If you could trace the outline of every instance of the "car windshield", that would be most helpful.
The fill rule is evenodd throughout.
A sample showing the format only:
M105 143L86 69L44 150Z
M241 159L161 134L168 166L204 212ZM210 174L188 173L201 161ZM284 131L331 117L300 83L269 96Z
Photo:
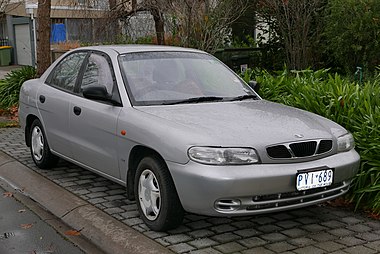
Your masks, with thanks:
M259 97L234 73L223 65L220 61L209 55L204 53L182 52L139 52L126 54L119 56L119 61L128 93L134 105L153 105L206 102L251 99L255 99Z

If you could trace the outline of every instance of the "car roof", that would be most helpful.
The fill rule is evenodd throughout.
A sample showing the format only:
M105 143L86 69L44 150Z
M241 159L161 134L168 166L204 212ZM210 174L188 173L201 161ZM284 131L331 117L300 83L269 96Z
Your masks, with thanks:
M206 53L204 52L199 50L187 48L170 46L152 45L145 45L137 44L139 45L132 44L128 44L126 45L108 45L94 46L78 48L79 49L95 50L104 51L112 50L120 54L139 52L152 52L157 51L155 52L164 51L189 52Z

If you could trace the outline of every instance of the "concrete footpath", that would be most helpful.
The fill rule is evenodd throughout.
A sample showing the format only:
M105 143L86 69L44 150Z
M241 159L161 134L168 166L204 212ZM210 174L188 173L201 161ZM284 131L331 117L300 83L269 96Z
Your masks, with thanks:
M33 171L11 157L0 151L0 183L2 188L6 189L8 193L14 193L13 196L20 201L29 209L40 211L41 220L45 221L55 228L58 232L63 233L69 230L75 230L80 231L80 236L64 236L73 242L86 253L166 253L170 252L162 246L123 224L95 207L87 202L79 198L47 179ZM9 230L2 231L6 228L2 223L12 221L7 217L0 221L0 235L6 236ZM62 243L62 238L55 236L48 241L58 240L60 246ZM3 251L0 247L0 253L23 253L21 252L14 252L10 249ZM6 238L10 241L19 241L23 240L16 236L13 238ZM67 251L72 249L65 249L64 253L77 253L75 252ZM42 246L35 242L35 249ZM46 225L39 229L43 231L47 228ZM33 248L33 243L30 243L29 248ZM3 217L4 215L1 211L7 208L2 208L0 211ZM49 253L60 253L58 250ZM6 239L0 239L0 241L6 242ZM12 245L3 245L4 248ZM11 213L16 212L12 208ZM70 246L74 250L76 247ZM8 196L5 193L4 198Z

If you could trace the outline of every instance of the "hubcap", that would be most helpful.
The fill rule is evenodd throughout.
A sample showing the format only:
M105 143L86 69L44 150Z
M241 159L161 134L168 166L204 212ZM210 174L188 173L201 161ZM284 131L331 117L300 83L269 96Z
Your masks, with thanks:
M32 153L35 159L39 161L41 160L43 156L44 146L44 140L43 136L42 131L39 126L36 126L33 128L31 140Z
M158 216L160 211L161 205L160 191L157 179L153 172L149 169L145 169L140 176L138 184L138 192L140 205L143 212L146 218L150 220L155 220Z

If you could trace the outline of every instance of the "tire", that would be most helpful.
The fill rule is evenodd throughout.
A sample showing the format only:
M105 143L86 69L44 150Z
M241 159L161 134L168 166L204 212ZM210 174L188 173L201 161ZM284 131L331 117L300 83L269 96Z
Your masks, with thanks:
M30 142L30 149L32 158L37 167L43 169L54 167L58 163L59 158L51 153L46 137L44 130L41 123L38 119L35 119L32 124L30 128L29 140Z
M144 223L151 229L155 231L164 231L178 227L182 223L184 215L184 211L181 204L172 179L166 164L161 159L156 156L144 157L139 164L136 171L134 188L137 206Z

